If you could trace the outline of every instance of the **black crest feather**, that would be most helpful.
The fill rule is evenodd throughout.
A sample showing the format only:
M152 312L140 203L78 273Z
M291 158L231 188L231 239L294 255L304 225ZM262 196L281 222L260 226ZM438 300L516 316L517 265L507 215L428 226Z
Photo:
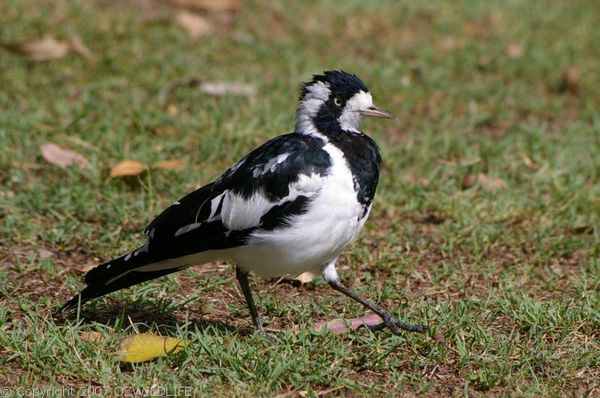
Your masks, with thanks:
M310 82L304 83L301 88L300 99L302 99L309 91L309 87L317 82L321 82L329 84L331 90L334 95L347 99L351 97L355 94L360 91L368 92L369 90L362 80L355 75L344 71L331 70L323 72L323 74L315 74Z

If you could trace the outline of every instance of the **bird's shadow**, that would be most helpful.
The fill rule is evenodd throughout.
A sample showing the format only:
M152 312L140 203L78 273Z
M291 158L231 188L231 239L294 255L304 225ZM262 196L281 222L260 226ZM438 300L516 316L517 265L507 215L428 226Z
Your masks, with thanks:
M187 311L184 305L188 302L178 303L163 299L151 300L143 298L133 300L119 301L110 301L106 303L94 303L82 308L79 312L75 310L55 320L56 324L64 324L70 320L78 320L84 324L91 324L95 323L107 326L115 330L123 330L135 325L135 331L142 332L153 330L172 335L174 328L183 327L191 331L205 331L210 333L216 331L220 334L232 335L236 334L244 336L253 334L254 328L234 326L229 320L208 319L201 315L190 319L183 319L175 314L179 311Z

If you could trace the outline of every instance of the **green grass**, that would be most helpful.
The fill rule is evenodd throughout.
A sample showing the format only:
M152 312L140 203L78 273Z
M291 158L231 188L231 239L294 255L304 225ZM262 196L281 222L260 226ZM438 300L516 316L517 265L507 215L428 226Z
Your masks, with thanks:
M95 55L91 63L74 54L48 63L33 63L2 50L0 56L0 385L12 388L74 386L191 387L198 396L398 395L461 396L591 396L600 393L600 95L600 31L597 27L600 7L591 1L559 2L528 1L394 2L288 2L248 1L235 16L207 15L218 27L215 33L192 43L173 21L176 10L165 6L142 7L150 2L12 1L6 3L0 16L0 41L7 42L38 38L50 33L62 39L77 33ZM127 251L141 241L141 231L154 215L178 197L213 179L250 149L292 128L298 85L313 73L332 68L350 70L366 80L377 103L399 115L396 123L367 121L364 126L381 146L385 164L372 216L359 240L344 255L338 268L343 279L354 289L392 309L406 321L428 323L431 335L394 336L387 332L358 331L339 336L311 332L316 321L363 315L365 310L317 281L303 290L253 280L265 326L279 330L275 346L252 333L251 324L230 268L212 266L191 270L99 299L84 310L85 320L54 321L50 312L82 286L77 268ZM191 341L183 353L134 366L120 365L114 353L121 338L137 330L149 330ZM179 88L166 100L180 111L172 115L158 99L161 88L187 77L255 83L258 91L253 97L209 96L187 87ZM106 179L109 167L126 158L148 163L171 158L184 159L189 167L179 171L152 171L133 183ZM62 169L46 164L38 147L52 141L82 153L92 164L92 170ZM504 180L505 188L489 191L479 184L464 190L463 177L479 173ZM582 71L577 93L559 90L562 75L570 66ZM82 342L81 331L99 331L107 335L106 343ZM506 52L511 43L523 47L523 56L512 59ZM51 251L53 256L41 259L39 248Z

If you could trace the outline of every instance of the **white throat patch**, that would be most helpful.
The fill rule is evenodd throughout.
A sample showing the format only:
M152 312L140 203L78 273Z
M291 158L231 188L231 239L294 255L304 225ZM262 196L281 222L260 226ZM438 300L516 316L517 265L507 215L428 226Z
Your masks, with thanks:
M346 103L344 110L338 119L338 121L342 129L350 131L358 131L359 129L361 118L359 111L373 106L373 101L372 96L370 93L361 90L349 99Z

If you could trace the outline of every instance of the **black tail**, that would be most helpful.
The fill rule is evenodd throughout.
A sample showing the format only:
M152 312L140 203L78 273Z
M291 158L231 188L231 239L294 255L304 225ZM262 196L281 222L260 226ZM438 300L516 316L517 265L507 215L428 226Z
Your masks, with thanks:
M83 304L92 299L103 296L109 293L125 288L178 271L183 268L185 268L185 264L177 265L165 264L164 268L155 270L141 270L147 266L151 266L153 262L147 252L141 247L135 251L100 265L89 271L84 277L84 281L88 286L70 300L55 312L56 316L63 312L76 308L79 304Z

